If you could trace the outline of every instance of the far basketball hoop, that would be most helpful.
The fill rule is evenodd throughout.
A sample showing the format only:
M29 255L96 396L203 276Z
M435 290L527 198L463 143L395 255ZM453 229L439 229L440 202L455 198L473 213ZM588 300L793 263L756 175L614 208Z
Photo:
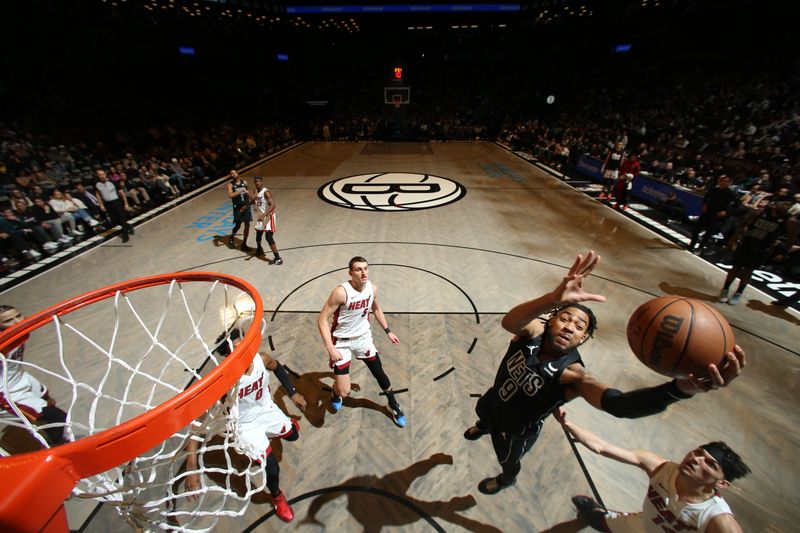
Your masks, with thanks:
M399 109L401 105L406 105L410 103L410 87L392 86L390 87L384 87L384 103L388 105L393 105L395 109Z

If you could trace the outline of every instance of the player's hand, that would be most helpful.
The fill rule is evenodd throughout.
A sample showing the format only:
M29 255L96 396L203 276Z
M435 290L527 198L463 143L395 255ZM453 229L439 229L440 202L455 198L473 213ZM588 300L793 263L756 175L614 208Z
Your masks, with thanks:
M555 418L560 424L564 425L566 422L566 411L565 411L560 407L553 412L554 419Z
M602 295L589 293L584 290L582 286L584 279L590 275L593 269L600 262L601 257L592 250L585 255L578 255L575 261L567 274L553 293L556 300L561 304L575 303L585 301L598 301L602 302L606 301L606 297Z
M686 394L694 394L720 388L726 386L740 375L742 370L746 365L746 354L740 346L735 345L733 351L726 354L725 359L721 366L710 364L707 370L709 376L700 378L691 373L687 378L678 380L677 383L679 389Z
M388 335L389 340L390 338L391 343L395 345L399 345L400 343L399 339L395 334L390 332Z
M303 395L296 391L295 394L291 396L291 399L296 406L302 411L305 411L307 404L306 400Z
M185 479L185 488L186 492L192 492L197 491L201 489L201 485L199 475L200 474L194 473L188 475ZM192 494L187 496L187 499L191 501L195 501L199 500L200 496L199 494Z
M334 348L331 352L329 352L330 361L332 362L336 362L340 361L344 358L343 357L339 351Z

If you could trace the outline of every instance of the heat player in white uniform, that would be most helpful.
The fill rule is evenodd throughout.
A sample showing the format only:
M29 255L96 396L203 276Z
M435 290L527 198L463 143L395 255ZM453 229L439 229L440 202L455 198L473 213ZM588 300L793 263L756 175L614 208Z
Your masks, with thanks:
M406 419L391 387L391 383L382 366L378 352L373 342L368 314L372 311L379 325L384 329L392 344L399 345L399 339L390 330L383 312L377 300L378 287L373 285L368 278L368 261L359 255L349 261L349 270L350 280L337 286L331 293L318 317L318 328L329 356L329 363L335 374L335 381L332 392L332 407L337 413L341 408L344 400L351 391L349 367L353 357L363 360L387 397L392 417L395 423L402 428L406 425Z
M66 413L55 406L55 402L50 398L46 387L39 382L34 376L23 370L22 365L17 362L24 359L25 345L24 343L8 351L5 355L5 361L0 360L0 418L10 421L19 419L11 404L15 405L27 419L38 424L61 424L55 427L46 428L42 432L49 445L56 445L71 440L71 433L65 430ZM12 432L17 434L12 437L4 431L3 446L7 451L15 453L37 449L40 445L34 442L30 436L17 431ZM15 307L0 305L0 332L10 328L24 319L21 314ZM1 425L6 429L6 424Z
M306 406L306 400L293 386L285 369L279 362L266 353L259 353L239 380L237 388L238 398L232 409L232 416L236 417L236 450L265 466L267 477L267 486L272 497L276 515L285 522L291 521L294 516L293 512L279 486L279 464L271 453L270 438L279 438L292 441L299 439L299 427L297 422L287 416L273 401L269 387L269 370L274 373L292 401L303 411ZM198 443L191 440L187 448L190 453L187 459L187 470L197 470L198 466L196 454ZM201 488L198 472L186 476L186 488L188 492L195 491ZM230 334L231 343L234 347L240 342L241 332L237 329L233 329ZM224 343L218 351L222 355L229 355L230 347Z
M714 533L741 533L742 529L733 515L729 506L719 494L719 490L728 487L732 481L751 472L739 456L724 443L714 442L703 445L689 452L680 464L666 460L649 451L624 449L610 444L594 434L567 421L564 412L560 411L556 417L575 439L594 452L643 469L649 477L648 489L644 499L643 511L635 513L624 513L606 510L588 496L575 496L573 501L579 511L595 530L625 533L672 533L682 531L694 531Z
M269 190L263 186L263 178L255 176L254 181L256 194L254 199L254 203L256 210L256 221L255 226L256 232L257 256L263 255L264 251L261 244L262 239L265 235L268 244L274 256L271 264L279 265L284 264L274 240L274 234L276 230L275 204L272 196Z

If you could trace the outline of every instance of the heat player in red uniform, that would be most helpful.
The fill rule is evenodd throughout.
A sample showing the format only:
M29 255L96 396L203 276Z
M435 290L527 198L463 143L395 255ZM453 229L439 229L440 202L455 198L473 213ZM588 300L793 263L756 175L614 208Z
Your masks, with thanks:
M271 453L270 438L280 438L290 441L299 439L299 427L295 421L291 419L273 402L268 385L270 370L274 373L292 401L303 411L306 406L306 400L293 386L284 367L267 353L259 353L239 380L237 400L232 409L232 414L236 419L236 447L238 451L265 466L267 477L266 483L272 497L276 515L285 522L290 522L294 517L294 513L279 486L279 464ZM194 472L186 477L186 492L199 491L201 486L198 470L197 454L198 443L192 439L188 444L187 470ZM240 329L233 329L229 335L234 347L241 341ZM224 343L218 351L223 355L230 354L230 346ZM199 493L189 497L193 499L199 498Z
M378 288L368 280L368 262L364 257L356 256L349 261L349 270L350 280L339 285L332 291L318 317L318 327L329 356L329 363L335 374L335 382L332 392L332 408L338 412L343 404L343 399L349 395L351 389L349 371L349 367L353 357L363 360L387 397L393 420L400 427L405 427L406 419L391 387L391 383L382 366L378 352L373 342L369 320L369 311L373 312L376 319L394 345L399 345L399 339L391 332L383 312L377 300ZM333 321L329 327L331 316Z

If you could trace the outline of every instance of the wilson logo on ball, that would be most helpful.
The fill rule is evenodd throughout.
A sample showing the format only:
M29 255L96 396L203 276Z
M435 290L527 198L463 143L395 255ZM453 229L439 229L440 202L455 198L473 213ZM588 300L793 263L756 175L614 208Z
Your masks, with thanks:
M649 359L649 362L653 365L659 366L661 363L662 353L664 349L669 349L674 343L675 336L680 330L681 326L684 322L684 318L671 315L666 315L661 319L659 328L653 341Z
M427 174L391 172L350 176L337 179L327 183L318 190L318 196L326 202L344 208L374 211L403 211L429 209L454 203L466 195L466 189L460 184L444 177Z

